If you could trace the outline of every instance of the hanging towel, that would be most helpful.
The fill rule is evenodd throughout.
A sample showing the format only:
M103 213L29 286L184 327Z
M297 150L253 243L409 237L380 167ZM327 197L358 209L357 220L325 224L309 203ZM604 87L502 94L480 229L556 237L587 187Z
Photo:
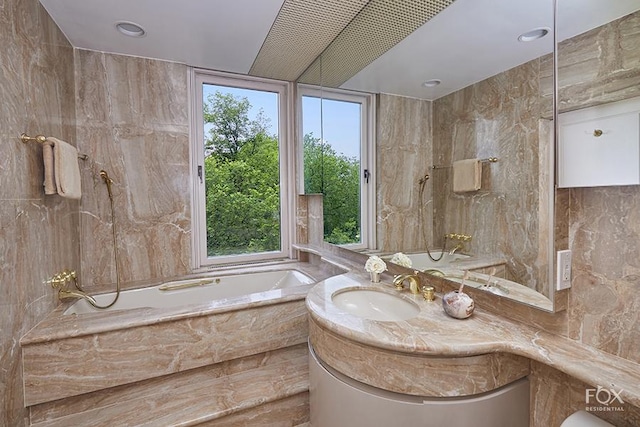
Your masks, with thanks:
M77 149L64 141L54 138L48 138L53 144L54 170L56 190L60 196L73 199L80 199L81 195L81 182Z
M43 183L45 195L50 195L57 194L57 191L55 183L54 170L54 161L53 146L53 142L49 140L46 140L43 145L44 176L44 183Z
M453 164L453 191L456 193L460 193L477 191L481 188L482 166L480 159L468 159L464 160L456 161Z

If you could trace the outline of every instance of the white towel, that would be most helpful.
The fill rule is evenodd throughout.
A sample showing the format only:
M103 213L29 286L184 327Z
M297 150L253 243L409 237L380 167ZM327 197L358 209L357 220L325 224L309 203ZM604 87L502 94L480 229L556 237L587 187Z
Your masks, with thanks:
M453 191L456 193L472 192L481 189L482 164L480 159L468 159L464 160L456 161L453 164Z
M43 145L44 176L44 183L43 183L45 195L50 195L57 194L57 191L55 183L54 162L53 146L53 142L49 140L46 140Z
M75 147L72 146L64 141L51 137L47 138L53 145L54 171L56 190L60 196L73 199L81 199L81 180L78 159L78 153Z

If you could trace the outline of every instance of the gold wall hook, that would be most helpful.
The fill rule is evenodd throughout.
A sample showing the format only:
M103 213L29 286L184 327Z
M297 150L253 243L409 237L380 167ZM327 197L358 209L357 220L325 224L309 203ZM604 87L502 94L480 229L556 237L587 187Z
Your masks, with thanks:
M599 137L603 135L603 131L600 129L595 129L593 132L593 136L595 137Z

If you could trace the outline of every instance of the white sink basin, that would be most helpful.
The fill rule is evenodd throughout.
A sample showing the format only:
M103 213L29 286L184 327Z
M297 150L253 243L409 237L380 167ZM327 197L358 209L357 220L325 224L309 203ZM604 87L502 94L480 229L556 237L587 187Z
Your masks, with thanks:
M414 317L419 314L420 310L419 306L413 302L400 296L369 288L364 289L358 288L339 290L332 295L332 301L336 306L345 311L356 316L372 320L385 321L397 321L406 320Z

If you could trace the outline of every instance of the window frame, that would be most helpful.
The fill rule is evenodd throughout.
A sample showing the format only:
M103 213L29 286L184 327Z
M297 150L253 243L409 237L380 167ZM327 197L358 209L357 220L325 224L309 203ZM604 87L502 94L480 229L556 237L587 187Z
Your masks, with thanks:
M307 96L325 99L357 103L361 104L360 116L361 126L360 160L361 160L360 170L361 184L360 189L361 243L338 245L345 248L354 250L363 249L373 249L377 248L376 235L376 161L375 138L375 118L376 98L374 94L302 84L297 84L297 120L298 162L300 173L298 177L298 186L300 194L305 194L304 184L303 145L304 132L303 127L303 116L302 97ZM369 179L366 183L364 173L366 169L369 174Z
M191 193L192 205L192 269L197 270L223 265L247 263L292 258L292 241L294 234L295 200L293 195L295 187L295 162L292 126L293 121L292 84L287 82L194 68L189 71L190 101L190 165L192 189ZM278 127L280 183L280 250L276 251L209 257L207 251L205 181L204 176L204 145L203 84L208 84L253 90L273 92L278 94ZM198 167L202 168L202 180L198 173Z

